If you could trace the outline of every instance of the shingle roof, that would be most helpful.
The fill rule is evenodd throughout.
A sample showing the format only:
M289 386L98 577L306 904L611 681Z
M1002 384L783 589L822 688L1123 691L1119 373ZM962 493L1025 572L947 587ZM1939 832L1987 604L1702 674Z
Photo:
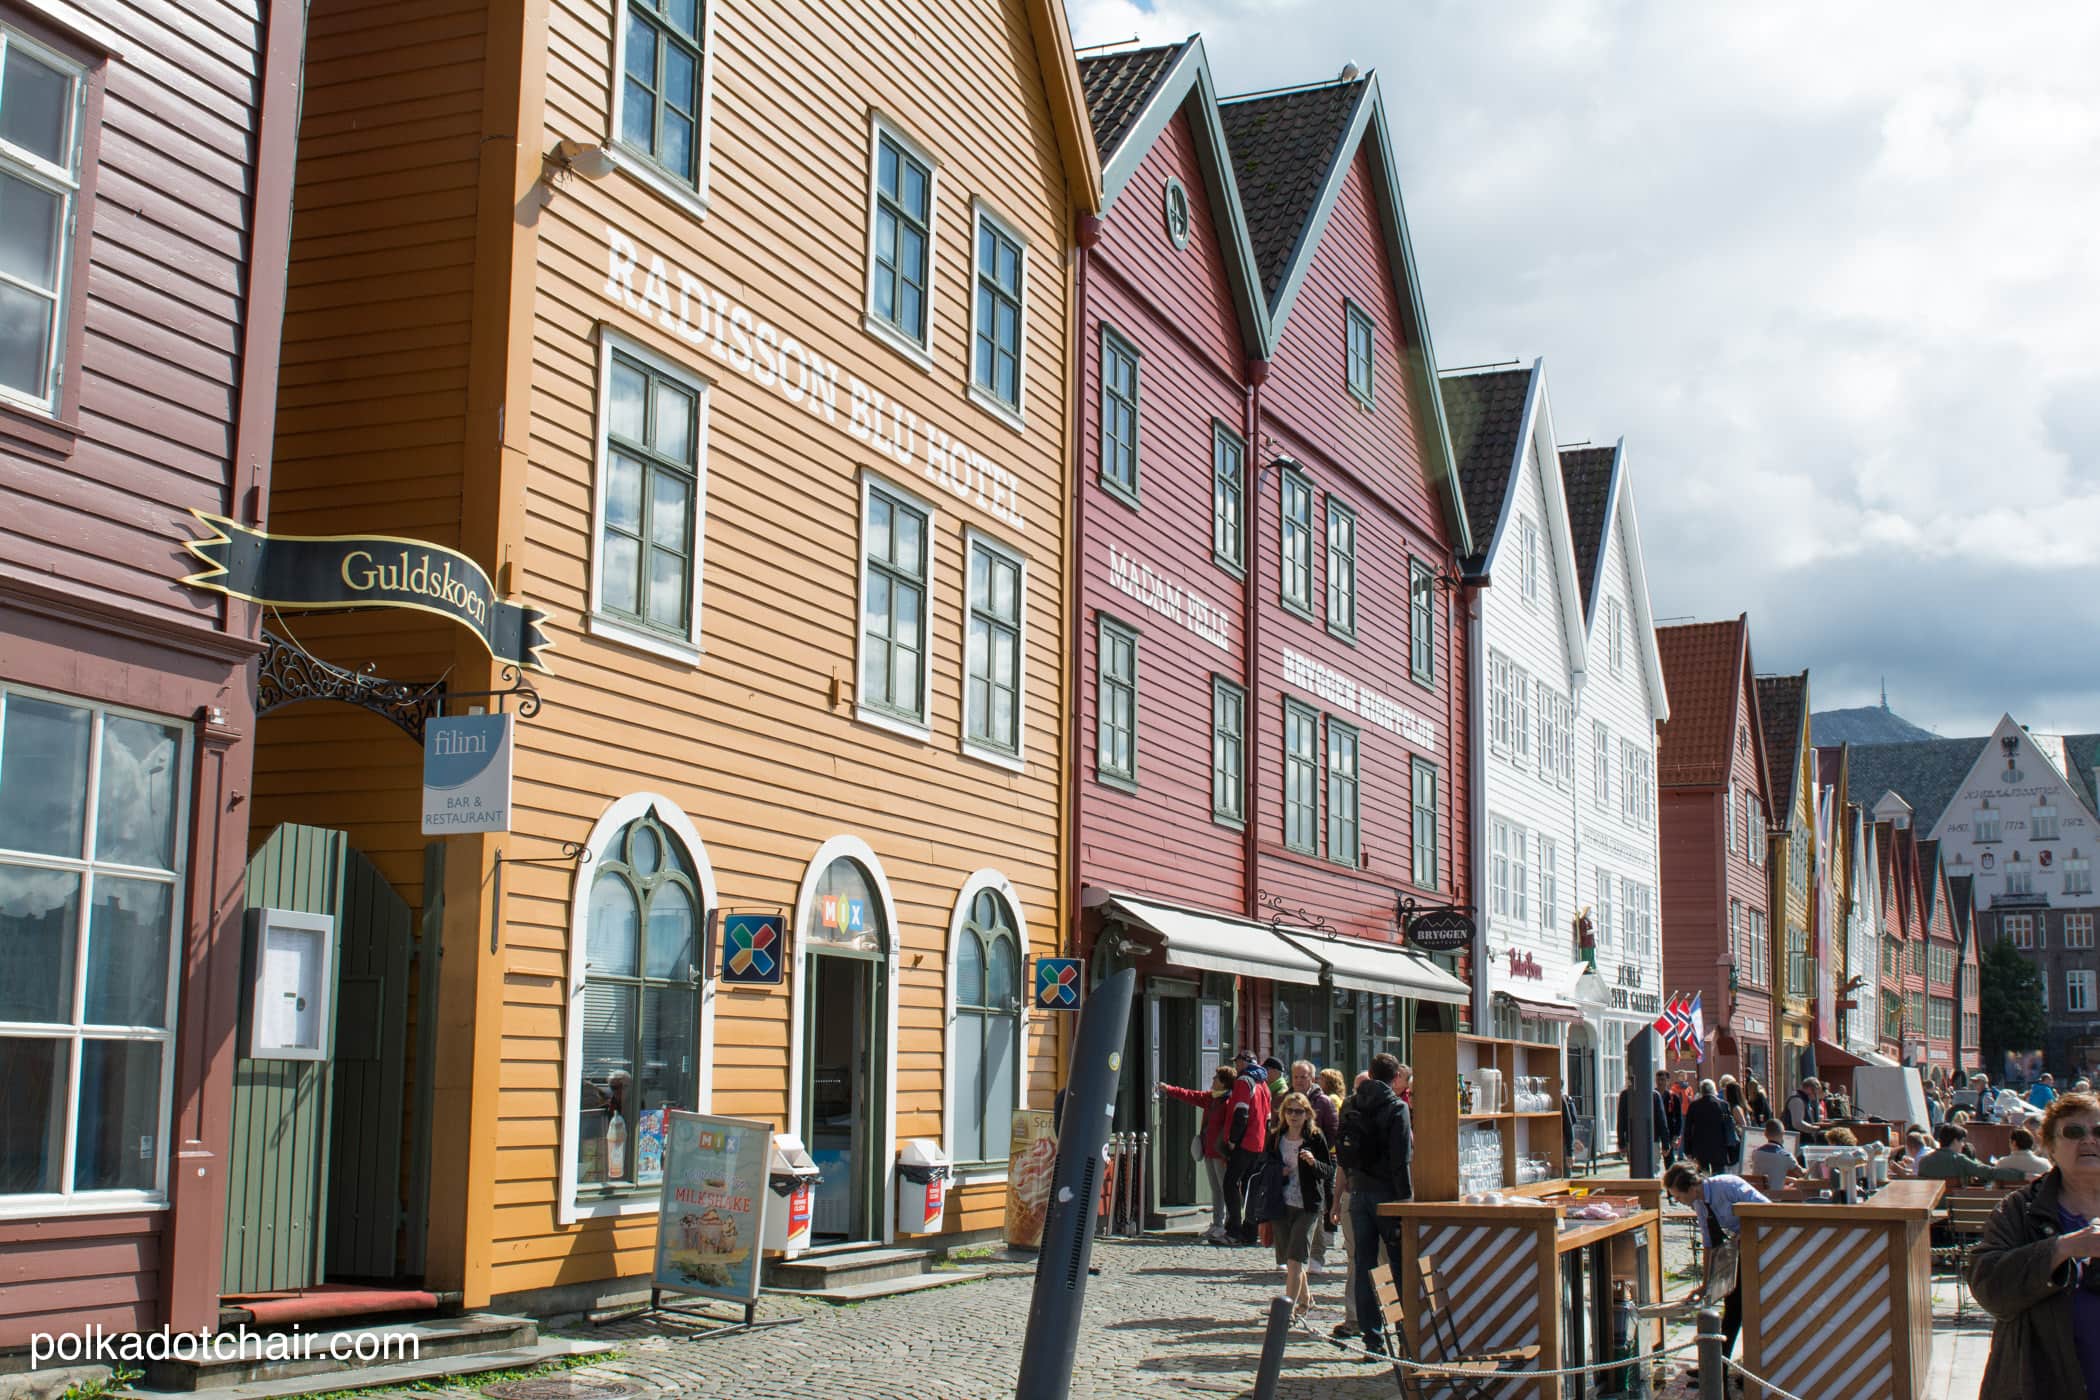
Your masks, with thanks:
M1369 78L1360 78L1269 96L1225 100L1219 109L1266 298L1273 304L1336 158L1342 137Z
M1179 43L1079 58L1078 62L1084 95L1102 162L1106 164L1117 150L1156 89L1190 40Z
M1843 745L1820 745L1815 747L1817 771L1817 781L1820 786L1828 786L1836 783L1845 762L1845 750Z
M1851 750L1849 781L1853 793L1869 812L1892 790L1912 806L1914 827L1922 833L1929 833L1955 795L1988 740L1980 737L1859 746Z
M1609 526L1608 514L1611 479L1617 452L1616 447L1591 447L1562 451L1559 455L1586 621L1591 610L1597 571L1605 549ZM1672 705L1676 704L1675 690L1671 690Z
M1658 628L1655 633L1666 690L1671 700L1669 719L1658 729L1657 774L1659 786L1721 786L1728 772L1744 644L1745 621L1739 618L1724 622L1687 624Z
M1458 466L1467 517L1475 531L1474 545L1479 554L1486 554L1496 522L1500 520L1515 461L1534 372L1533 368L1447 375L1440 380L1451 441Z
M2095 769L2100 766L2100 734L2063 735L2069 780L2091 811L2100 814L2100 791L2096 791Z
M1948 879L1950 907L1958 945L1966 946L1972 925L1974 908L1972 875L1952 875Z
M1757 677L1757 689L1775 823L1791 826L1796 794L1796 777L1799 770L1801 733L1807 689L1807 672L1798 675Z

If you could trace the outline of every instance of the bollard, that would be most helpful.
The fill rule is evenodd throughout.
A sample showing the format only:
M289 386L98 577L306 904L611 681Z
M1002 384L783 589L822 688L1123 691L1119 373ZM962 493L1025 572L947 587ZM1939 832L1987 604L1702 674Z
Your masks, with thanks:
M1146 1205L1146 1165L1149 1160L1150 1138L1149 1132L1139 1132L1136 1162L1132 1237L1142 1238L1145 1233Z
M1699 1376L1699 1400L1722 1400L1726 1392L1723 1353L1722 1312L1719 1308L1706 1307L1699 1311L1697 1321L1697 1349Z
M1293 1305L1290 1298L1279 1295L1271 1301L1257 1376L1250 1400L1276 1400Z

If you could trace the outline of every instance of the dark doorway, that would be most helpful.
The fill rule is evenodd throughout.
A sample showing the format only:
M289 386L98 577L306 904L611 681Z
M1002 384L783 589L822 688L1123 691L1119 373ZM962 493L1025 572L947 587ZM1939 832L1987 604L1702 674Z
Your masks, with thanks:
M805 1034L804 1140L824 1175L813 1207L812 1240L820 1244L877 1239L882 1235L881 1193L884 1176L879 1128L882 1080L878 1070L880 1036L879 963L867 958L824 954L809 957Z

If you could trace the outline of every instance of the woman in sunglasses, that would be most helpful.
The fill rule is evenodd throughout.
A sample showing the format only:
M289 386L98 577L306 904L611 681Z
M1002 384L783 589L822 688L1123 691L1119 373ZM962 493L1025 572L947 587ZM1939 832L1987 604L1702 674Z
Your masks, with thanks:
M2049 1107L2042 1122L2042 1145L2054 1168L2029 1186L2013 1191L1992 1217L1970 1265L1970 1285L1977 1300L1996 1320L1981 1392L1999 1400L2100 1400L2100 1251L2100 1097L2075 1092L2058 1097Z
M1285 1295L1294 1302L1293 1323L1302 1321L1312 1304L1306 1266L1311 1258L1313 1231L1330 1206L1334 1166L1330 1148L1316 1123L1310 1102L1306 1094L1293 1091L1283 1097L1268 1138L1268 1218L1275 1223L1275 1258L1286 1270Z

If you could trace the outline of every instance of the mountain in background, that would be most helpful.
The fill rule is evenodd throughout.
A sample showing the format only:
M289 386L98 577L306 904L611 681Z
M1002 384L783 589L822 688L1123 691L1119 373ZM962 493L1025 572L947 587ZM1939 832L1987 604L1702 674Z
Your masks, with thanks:
M1812 742L1819 746L1834 746L1845 742L1859 747L1939 739L1937 734L1913 724L1890 711L1885 701L1880 705L1816 712L1811 715Z

